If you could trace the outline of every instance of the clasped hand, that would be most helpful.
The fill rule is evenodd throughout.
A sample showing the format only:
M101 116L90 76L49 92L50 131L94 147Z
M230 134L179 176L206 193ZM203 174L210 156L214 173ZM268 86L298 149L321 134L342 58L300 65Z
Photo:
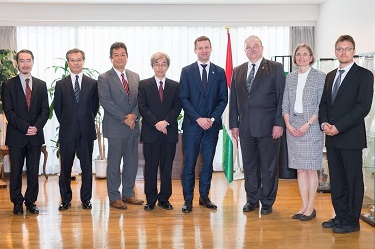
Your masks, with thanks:
M323 133L324 133L329 136L334 136L338 134L339 132L336 127L335 125L332 125L328 123L324 123L323 128Z

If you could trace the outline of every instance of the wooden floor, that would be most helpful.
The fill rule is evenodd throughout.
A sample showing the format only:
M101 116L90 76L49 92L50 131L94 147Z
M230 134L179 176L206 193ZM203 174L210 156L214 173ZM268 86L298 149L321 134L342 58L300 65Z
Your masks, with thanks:
M248 213L242 213L242 207L245 202L244 180L235 181L228 185L222 172L216 172L213 177L212 183L211 200L219 206L216 212L197 205L199 195L196 191L192 214L182 214L181 209L183 201L180 180L173 180L174 192L170 201L174 206L174 210L168 211L158 208L150 212L143 211L143 206L130 206L124 211L110 208L106 190L106 180L100 180L94 179L93 194L93 210L82 210L79 199L80 177L72 183L73 193L72 209L62 212L58 211L60 200L57 176L50 176L47 181L44 177L40 177L40 190L37 204L40 210L40 215L34 215L27 213L23 215L12 215L13 206L9 199L9 189L0 189L0 248L158 248L266 248L375 248L375 228L361 220L361 231L345 235L335 234L329 229L322 229L321 222L334 217L329 194L318 193L316 199L317 217L311 221L303 222L291 219L291 215L300 209L300 203L297 180L280 180L279 190L273 214L260 217L257 211ZM143 180L136 180L136 192L138 197L145 199L143 192Z

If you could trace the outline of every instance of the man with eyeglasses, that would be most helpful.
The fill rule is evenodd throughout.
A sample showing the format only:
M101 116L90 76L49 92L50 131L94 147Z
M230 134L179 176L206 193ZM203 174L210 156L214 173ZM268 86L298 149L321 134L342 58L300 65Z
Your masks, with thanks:
M213 161L218 138L219 129L222 129L222 121L221 116L227 104L228 97L226 76L225 75L224 69L209 61L212 49L210 39L205 36L199 36L194 43L195 48L194 51L197 56L197 61L183 68L181 72L180 81L180 97L184 113L184 117L182 126L183 132L184 161L182 179L184 202L182 209L182 213L187 213L192 212L193 204L195 181L195 167L199 153L201 153L202 161L199 177L199 204L210 209L217 209L217 207L209 198L213 168Z
M360 227L359 221L364 193L364 187L362 169L362 151L366 146L366 132L364 119L371 109L373 94L373 87L374 77L371 71L357 65L353 60L355 53L355 40L349 35L342 35L337 40L335 44L335 54L339 63L339 67L327 74L323 93L319 109L319 120L322 130L326 136L325 147L326 145L330 177L331 195L332 202L336 215L333 219L322 223L323 228L332 228L333 232L338 233L347 233L359 231Z
M282 102L285 83L285 76L283 68L280 63L268 60L263 57L263 47L260 38L256 36L250 36L244 42L245 48L244 50L249 61L242 64L234 68L231 85L229 109L229 123L232 135L237 140L240 138L245 177L245 188L247 199L246 203L243 207L243 212L249 212L254 210L259 207L259 203L262 203L261 214L267 215L272 213L272 207L276 198L278 186L278 177L280 137L283 135L284 120L282 116Z
M60 211L69 209L71 206L72 195L71 182L71 173L75 155L78 157L82 171L81 176L82 181L80 195L82 209L92 209L91 201L92 195L92 157L94 140L96 139L95 118L99 108L99 101L97 85L97 81L83 74L83 69L85 61L85 53L81 50L76 48L69 50L66 54L66 58L70 71L70 75L56 82L54 97L54 111L59 122L59 135L61 167L59 179L59 185L61 198Z
M179 97L179 83L165 77L170 64L170 58L166 53L158 52L151 56L151 66L154 72L154 76L139 82L138 95L138 105L139 111L142 117L142 126L140 139L143 144L143 153L145 161L144 174L144 190L147 202L143 210L150 211L154 209L156 201L158 201L158 206L167 210L172 210L173 207L169 201L172 193L172 182L171 178L173 162L176 150L176 144L178 141L178 127L177 118L181 111L181 105ZM158 168L160 168L160 190L158 193L157 182Z
M45 143L43 129L49 117L49 108L47 88L45 82L32 76L31 73L34 63L34 54L29 50L24 49L19 51L16 56L17 67L19 71L18 75L4 82L1 90L4 112L8 121L6 135L6 144L9 148L9 155L11 163L10 180L10 198L14 205L13 214L23 214L23 204L25 201L26 210L31 213L35 214L39 214L39 209L35 203L37 199L39 189L38 178L41 147ZM26 158L27 182L27 187L24 196L21 194L22 186L22 170Z

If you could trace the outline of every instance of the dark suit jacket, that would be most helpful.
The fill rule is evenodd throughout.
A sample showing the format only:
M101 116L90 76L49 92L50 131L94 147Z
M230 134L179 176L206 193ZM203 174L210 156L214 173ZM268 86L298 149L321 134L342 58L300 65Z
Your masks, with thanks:
M326 136L326 147L335 147L343 149L362 149L366 147L366 135L364 119L370 111L373 95L373 88L374 76L370 71L354 63L342 82L332 106L331 99L332 87L337 69L334 70L327 74L326 80L319 109L319 121L320 125L325 122L335 125L339 132L339 134L332 136Z
M97 81L83 74L80 95L80 100L78 105L75 98L74 91L70 75L56 82L54 97L54 110L57 118L60 124L59 131L59 142L75 142L77 138L76 130L80 129L83 141L93 141L96 139L95 118L99 108L99 100L97 86Z
M169 143L178 143L178 127L177 118L181 111L181 105L179 97L179 86L178 82L168 79L165 80L164 92L163 97L163 103L160 99L157 85L154 77L139 81L138 98L138 105L139 111L142 117L142 126L140 140L147 143L155 143L163 134L155 128L155 124L160 121L164 120L168 122L166 139Z
M4 108L4 112L8 121L6 140L6 145L13 147L24 147L29 141L32 146L40 146L45 142L44 137L43 128L47 121L49 116L49 107L46 83L39 79L32 77L32 94L30 106L30 110L28 110L25 95L21 83L20 76L13 77L2 84L2 99ZM38 131L36 136L26 136L29 126L35 126Z
M268 60L263 58L257 72L249 95L246 88L246 82L248 62L234 68L230 92L229 123L230 129L235 128L239 128L240 132L240 136L250 136L255 137L272 136L272 132L273 126L279 126L284 127L284 121L282 115L282 102L285 83L285 74L282 66L280 63Z
M184 112L184 117L182 127L183 131L200 131L203 129L197 124L196 120L200 117L215 118L215 121L210 129L214 131L222 129L222 122L221 117L223 112L226 107L228 99L228 94L227 83L224 69L210 62L210 68L208 74L208 84L206 92L206 96L203 92L200 73L197 62L196 62L183 68L181 73L180 82L180 96L181 102Z

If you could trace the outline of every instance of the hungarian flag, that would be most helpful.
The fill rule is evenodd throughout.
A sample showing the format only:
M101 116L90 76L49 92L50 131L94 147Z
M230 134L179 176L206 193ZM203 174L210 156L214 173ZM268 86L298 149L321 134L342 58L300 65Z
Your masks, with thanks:
M232 138L231 133L229 129L229 103L224 111L223 116L223 139L222 164L223 170L228 182L231 183L233 180L233 167L234 161L233 152L233 148L237 149L236 141ZM228 39L227 43L226 64L225 70L226 74L227 83L228 91L228 96L230 96L230 87L233 71L232 52L231 47L231 43L229 29L227 29L227 35Z

